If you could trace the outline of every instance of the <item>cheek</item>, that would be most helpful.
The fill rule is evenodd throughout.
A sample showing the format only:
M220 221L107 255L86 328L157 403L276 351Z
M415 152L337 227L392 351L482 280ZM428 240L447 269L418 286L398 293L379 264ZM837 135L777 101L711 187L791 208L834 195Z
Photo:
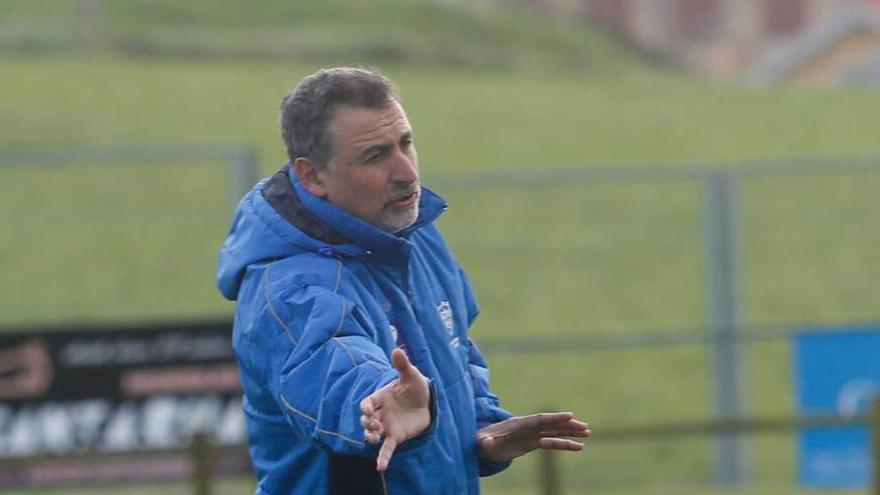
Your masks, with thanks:
M378 210L384 208L387 197L387 183L386 176L379 171L371 171L358 177L358 180L354 181L348 185L348 195L362 208L372 210Z

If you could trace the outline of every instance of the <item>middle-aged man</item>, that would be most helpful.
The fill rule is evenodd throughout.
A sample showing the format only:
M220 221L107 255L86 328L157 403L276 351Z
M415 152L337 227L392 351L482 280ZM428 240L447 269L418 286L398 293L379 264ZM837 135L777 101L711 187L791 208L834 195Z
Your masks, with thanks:
M281 100L281 128L290 163L260 183L241 201L220 254L217 283L225 298L238 301L233 340L245 394L244 405L252 459L258 479L257 494L478 494L478 477L500 472L516 457L536 449L581 450L583 444L563 437L588 437L590 430L570 413L546 413L516 418L499 407L498 398L489 390L487 366L467 332L479 311L468 280L433 223L447 206L440 197L421 186L413 133L395 86L384 76L364 69L338 68L319 71L304 80Z

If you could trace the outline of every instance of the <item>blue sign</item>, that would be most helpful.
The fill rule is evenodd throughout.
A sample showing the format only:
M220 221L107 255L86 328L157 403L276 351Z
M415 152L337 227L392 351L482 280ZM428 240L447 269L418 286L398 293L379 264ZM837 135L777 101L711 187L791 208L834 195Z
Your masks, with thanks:
M825 415L834 414L849 416L868 413L873 397L880 393L880 325L865 325L856 327L811 329L796 336L794 344L794 359L796 391L799 412L804 415L817 414ZM804 428L799 433L799 477L802 484L810 488L851 489L868 487L871 481L871 444L870 431L867 426Z

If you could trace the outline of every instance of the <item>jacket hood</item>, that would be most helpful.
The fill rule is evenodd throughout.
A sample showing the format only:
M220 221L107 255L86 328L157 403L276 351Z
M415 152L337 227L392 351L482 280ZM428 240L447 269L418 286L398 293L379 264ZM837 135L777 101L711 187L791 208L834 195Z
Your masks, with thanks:
M354 216L334 204L313 195L301 185L287 164L274 175L259 182L241 201L235 211L229 232L220 251L216 276L217 286L222 295L229 300L236 300L247 267L254 263L310 252L329 257L398 256L410 249L409 234L433 222L446 208L446 202L441 197L423 187L419 205L419 215L414 225L395 234L380 229Z

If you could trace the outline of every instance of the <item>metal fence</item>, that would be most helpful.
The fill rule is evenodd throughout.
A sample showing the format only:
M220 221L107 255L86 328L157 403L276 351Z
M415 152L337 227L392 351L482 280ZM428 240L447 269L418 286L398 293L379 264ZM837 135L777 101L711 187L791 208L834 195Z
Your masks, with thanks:
M712 389L713 395L712 422L693 427L695 431L712 430L719 440L716 452L716 482L729 486L744 482L748 468L741 441L733 431L773 429L756 426L764 423L749 423L743 398L748 388L743 383L744 342L762 342L791 336L801 324L773 323L764 325L747 322L744 300L748 300L747 281L742 276L750 271L743 253L744 235L748 223L743 212L749 209L749 195L743 191L750 181L846 177L873 177L880 169L880 159L804 159L748 164L735 168L660 164L648 167L595 167L529 171L497 171L448 177L426 177L429 186L463 199L478 190L483 195L520 198L535 191L552 191L556 189L643 185L687 184L697 192L696 206L701 244L696 261L702 265L705 321L690 325L691 330L677 331L661 328L654 331L620 334L612 327L606 333L574 327L562 337L537 338L519 334L503 338L480 338L480 345L491 355L527 354L557 352L665 348L681 345L701 345L711 349ZM239 145L201 146L128 145L105 148L75 148L48 150L8 150L0 152L0 168L27 166L31 167L80 163L125 164L182 160L227 162L230 166L232 198L235 202L256 179L256 158L252 150ZM474 232L462 227L466 222L451 225L452 236L461 240L475 237ZM528 250L542 247L511 234L501 240ZM466 241L458 253L479 270L479 259L470 250ZM595 438L633 437L636 429L624 434L613 430ZM793 420L777 429L794 429L800 422ZM493 318L491 310L483 318ZM510 225L518 225L515 217Z
M749 206L744 190L749 182L780 179L824 178L844 176L873 177L880 169L880 159L830 159L801 158L772 162L746 164L734 167L661 165L646 167L603 167L557 169L522 172L501 171L459 176L430 182L441 189L490 190L532 190L546 188L569 188L576 184L585 187L611 184L668 183L694 183L701 192L700 219L704 306L707 317L700 330L651 332L597 338L595 330L588 335L571 336L559 341L538 339L486 341L482 345L488 349L520 350L580 350L658 346L689 342L705 344L711 353L713 415L716 421L733 421L745 417L747 388L744 383L744 350L740 342L743 337L754 339L773 339L792 335L802 324L753 325L746 321L744 302L748 297L744 275L749 270L743 253L747 223L745 212ZM736 486L746 481L749 466L742 442L730 432L720 431L716 453L716 482L723 486Z
M256 182L259 177L258 157L256 151L248 145L231 143L184 144L176 145L165 143L129 143L109 146L76 146L45 148L12 148L0 149L0 169L25 168L30 169L49 168L80 165L143 165L147 163L182 162L225 162L227 166L229 199L233 207Z

